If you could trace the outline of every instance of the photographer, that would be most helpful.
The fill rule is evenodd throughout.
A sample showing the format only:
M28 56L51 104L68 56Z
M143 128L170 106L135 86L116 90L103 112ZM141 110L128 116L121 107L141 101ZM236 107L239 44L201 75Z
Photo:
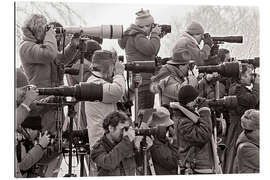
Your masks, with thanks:
M260 172L259 163L259 152L260 148L259 141L259 126L260 122L259 117L259 111L254 109L250 109L245 112L241 118L241 125L244 131L240 134L236 143L237 150L235 162L234 164L236 169L235 172L242 173L258 173Z
M139 154L135 156L134 153L136 153L135 146L134 147L135 132L130 126L132 122L130 118L122 112L116 111L112 112L106 116L103 122L103 127L105 132L103 136L96 143L93 148L91 155L92 160L97 164L98 170L98 176L131 176L135 175L136 168L136 164L135 157L137 158Z
M201 24L200 24L196 22L192 22L192 23L188 25L185 31L181 37L179 39L173 49L174 50L180 48L184 48L188 50L191 54L191 58L194 60L196 65L203 65L205 64L205 60L208 60L208 56L210 55L210 51L213 44L213 42L210 35L209 34L205 35L204 34L204 30ZM199 45L203 39L204 43L204 45L202 49L199 48Z
M241 124L241 117L247 109L254 109L258 106L259 100L259 84L258 77L254 77L253 66L248 64L241 64L240 79L236 82L232 84L229 90L229 95L236 95L238 103L236 108L229 110L230 123L228 129L226 140L225 158L223 162L223 173L234 173L233 168L234 161L236 153L236 142L239 135L242 131Z
M160 48L160 40L161 28L158 26L154 26L154 19L149 12L149 10L142 10L136 13L136 17L135 24L132 24L124 33L123 38L118 41L119 46L123 49L125 49L126 56L127 62L140 61L154 61L157 54ZM154 102L154 94L150 92L149 88L151 75L150 73L141 73L142 77L142 84L139 88L139 92L138 103L139 109L153 108Z
M178 163L177 154L177 147L173 144L174 142L174 122L170 119L170 115L169 111L165 108L163 107L159 107L153 114L151 119L149 123L148 122L149 127L154 128L159 126L160 130L158 134L154 136L154 139L153 144L150 149L152 159L153 159L154 168L156 173L156 175L176 175L177 173L177 161Z
M170 102L174 102L178 100L178 93L181 88L185 85L191 85L194 87L196 87L198 83L196 75L192 73L194 72L192 71L196 69L191 69L191 63L194 62L191 58L191 55L188 50L187 50L183 48L177 48L179 49L174 49L173 52L172 60L169 60L166 65L163 66L160 70L157 75L153 76L151 79L152 83L150 87L151 91L154 93L159 93L161 97L161 105L165 104L169 105Z
M173 108L174 118L176 130L177 142L179 149L179 163L181 174L209 174L213 173L213 158L211 146L212 126L210 109L207 107L202 107L195 113L196 100L198 96L198 91L193 87L189 85L185 85L180 89L178 98L179 103L171 103L171 108Z
M43 87L56 87L63 84L63 64L67 63L72 59L76 52L79 39L78 37L73 37L70 44L65 48L65 53L58 52L57 48L57 44L55 34L53 27L51 27L47 31L47 22L46 18L42 15L38 14L32 14L25 20L21 29L23 34L23 40L20 45L19 50L20 57L23 68L28 78L30 84L37 86L38 88ZM53 110L42 115L42 130L48 130L53 133L56 131L56 122L55 117L57 112ZM53 97L49 96L47 100L51 99Z
M37 130L41 130L40 125L41 127L40 117L33 118L27 118L30 111L30 106L35 99L37 99L38 94L35 90L35 86L27 88L28 83L27 79L25 75L21 69L17 68L16 71L16 102L17 106L16 111L16 121L15 125L16 137L16 172L15 177L31 177L33 174L31 167L40 160L44 153L43 148L40 147L46 147L49 141L47 134L39 138L39 145L34 145L33 140L36 138Z
M92 147L100 137L104 134L104 130L102 126L104 118L110 113L117 110L117 106L116 103L123 97L125 90L125 79L123 74L124 70L124 66L118 61L115 54L109 51L105 50L98 50L94 52L92 60L92 75L88 78L87 83L94 83L103 85L103 97L102 102L93 102L85 101L85 114L86 114L90 148L92 149Z

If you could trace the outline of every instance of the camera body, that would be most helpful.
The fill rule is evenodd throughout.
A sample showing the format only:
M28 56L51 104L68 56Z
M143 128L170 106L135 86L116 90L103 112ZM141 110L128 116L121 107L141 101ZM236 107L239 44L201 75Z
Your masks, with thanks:
M166 34L171 33L171 25L167 25L165 24L161 25L157 24L153 24L152 28L157 27L155 26L159 26L161 29L161 35L165 35Z

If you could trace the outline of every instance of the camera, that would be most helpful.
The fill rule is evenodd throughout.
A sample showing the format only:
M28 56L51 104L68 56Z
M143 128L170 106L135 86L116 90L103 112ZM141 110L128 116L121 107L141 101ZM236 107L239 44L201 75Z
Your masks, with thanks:
M234 43L242 43L243 41L243 36L226 36L224 37L211 37L211 38L214 42L214 44L222 44L223 42Z
M161 35L165 35L166 34L171 33L171 25L167 25L165 24L161 25L157 24L153 24L152 28L153 28L157 26L161 27Z
M64 34L62 33L70 34L79 33L83 35L87 35L93 37L98 37L108 39L118 39L122 37L123 35L123 26L121 25L100 25L102 26L90 27L54 27L53 29L55 30L56 34ZM48 25L45 28L47 32L51 27L52 26Z
M241 62L242 63L252 64L255 68L258 68L260 65L260 58L258 57L256 57L252 59L238 59L237 61Z
M237 62L225 62L225 63L218 65L202 66L198 66L199 73L211 73L216 72L225 77L232 77L239 78L241 70L241 64Z
M204 104L211 107L220 107L231 108L235 108L238 104L237 96L224 96L223 98L219 99L206 99L202 100L198 99L197 104Z
M157 71L158 69L157 65L156 67L156 62L154 61L132 61L134 62L126 63L125 65L125 69L126 71L130 71L134 73L153 73Z
M44 88L38 88L37 90L39 95L49 95L69 97L74 97L79 101L102 101L103 95L103 87L101 84L89 83L81 83L74 86L68 87L64 87Z

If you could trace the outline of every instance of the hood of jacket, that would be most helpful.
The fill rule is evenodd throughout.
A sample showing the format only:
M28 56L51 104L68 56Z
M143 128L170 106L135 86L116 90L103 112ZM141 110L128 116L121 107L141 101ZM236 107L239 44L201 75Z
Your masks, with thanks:
M147 36L147 33L141 29L141 28L134 24L131 24L129 28L126 29L126 31L124 31L123 36L118 42L119 46L123 49L125 49L127 41L129 36L134 36L140 33L141 33Z
M254 130L256 131L248 132L248 133L243 131L239 136L237 140L236 145L237 146L242 143L247 142L251 143L259 147L259 132L258 130Z
M23 41L28 41L35 42L36 44L37 40L35 36L34 36L30 30L26 27L23 27L21 28L22 32L22 37Z

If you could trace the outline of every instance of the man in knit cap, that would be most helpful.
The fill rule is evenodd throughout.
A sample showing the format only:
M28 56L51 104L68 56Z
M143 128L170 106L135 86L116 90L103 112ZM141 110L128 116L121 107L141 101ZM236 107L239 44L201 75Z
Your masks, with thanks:
M254 109L249 109L251 110L247 110L241 118L241 125L244 131L240 134L236 143L237 148L237 152L236 156L235 163L234 162L236 168L235 172L242 173L259 173L259 151L260 147L259 142L259 126L260 122L259 117L259 111Z
M200 24L196 22L192 22L192 23L188 25L185 31L179 39L175 45L173 49L184 48L186 48L191 53L193 61L194 60L195 60L195 64L198 65L203 65L205 64L205 60L207 60L209 55L210 55L210 51L213 44L213 42L209 34L208 33L204 35L204 30L201 24ZM204 41L204 45L202 49L199 48L199 46L202 40Z
M154 61L155 57L158 53L160 48L160 39L161 29L158 25L153 27L154 23L154 17L150 14L149 10L143 10L136 13L135 24L131 24L129 28L125 31L123 37L118 42L119 46L125 51L127 62L140 61ZM150 92L149 88L151 75L150 73L140 73L142 77L142 83L139 88L139 92L138 103L139 109L153 108L154 102L154 94Z
M116 55L110 51L106 50L98 50L94 52L92 60L92 75L88 78L87 83L94 83L103 85L103 97L102 102L88 102L90 101L85 102L85 112L87 121L87 125L89 140L90 148L92 148L96 141L103 136L104 132L102 125L104 118L110 113L117 110L116 103L123 97L125 90L125 79L123 74L124 72L124 66L118 61Z
M178 97L178 101L170 104L173 110L175 125L179 157L180 162L181 174L186 174L190 173L197 174L206 174L213 173L213 158L211 146L212 126L210 109L207 107L202 107L195 111L196 104L196 100L199 94L197 90L193 86L187 85L182 87L179 91Z

